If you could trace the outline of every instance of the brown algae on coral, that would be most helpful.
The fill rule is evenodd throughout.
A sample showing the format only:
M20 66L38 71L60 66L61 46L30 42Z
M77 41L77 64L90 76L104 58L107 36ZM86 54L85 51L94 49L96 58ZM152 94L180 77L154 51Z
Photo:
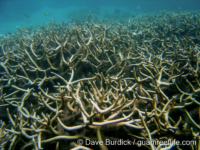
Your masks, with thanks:
M193 146L174 145L173 143L140 145L145 149L169 149L173 147L179 149L185 148L192 149L199 149L198 141L199 137L199 107L200 103L199 98L200 85L199 80L199 57L200 52L199 25L200 14L196 12L180 12L176 14L172 12L163 12L156 15L146 15L136 16L128 20L119 21L103 20L96 17L92 18L90 13L84 20L73 18L69 21L57 24L53 21L39 28L18 28L19 32L8 37L2 36L0 43L0 83L1 99L0 104L1 110L0 148L5 149L13 149L17 148L24 149L46 149L50 147L54 149L69 147L77 147L87 149L113 149L117 147L105 143L106 140L124 141L128 139L131 144L127 148L135 148L139 145L138 141L146 142L150 141L174 139L194 141ZM86 141L91 140L102 141L102 145L88 145L79 143L73 144L79 139ZM46 17L51 13L44 13Z

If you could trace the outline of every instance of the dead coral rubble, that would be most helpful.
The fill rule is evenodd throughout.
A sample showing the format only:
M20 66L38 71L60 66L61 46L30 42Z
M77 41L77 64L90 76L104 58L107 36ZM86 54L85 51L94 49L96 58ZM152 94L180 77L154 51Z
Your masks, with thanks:
M53 21L41 27L22 29L18 28L20 33L5 36L0 42L0 67L1 101L0 116L1 120L0 141L2 149L59 149L69 149L73 147L85 147L74 143L78 138L97 140L113 139L111 140L128 139L133 143L134 140L154 140L183 139L196 141L196 145L187 146L168 144L157 144L141 145L145 148L154 150L176 148L198 149L200 122L199 114L200 106L199 93L200 89L199 76L200 30L200 14L195 12L168 13L164 12L160 14L138 16L131 20L122 20L118 22L96 18L92 19L90 15L84 20L76 19L58 24ZM95 149L112 149L112 146L105 145L86 147ZM138 146L132 144L132 148Z

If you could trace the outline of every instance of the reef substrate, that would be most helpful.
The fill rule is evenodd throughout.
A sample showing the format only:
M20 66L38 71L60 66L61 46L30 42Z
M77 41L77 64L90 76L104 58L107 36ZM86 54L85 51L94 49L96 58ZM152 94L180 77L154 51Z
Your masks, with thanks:
M145 149L157 150L164 149L191 149L198 150L200 137L199 133L200 125L200 86L199 79L200 37L200 12L181 12L177 13L164 11L158 14L150 14L138 16L128 20L115 21L94 17L90 14L83 19L74 18L69 21L58 24L53 21L39 27L18 28L19 32L5 35L0 42L0 80L1 90L0 113L0 137L1 149L34 149L38 150L55 149L99 149L103 150L116 148L120 142L127 140L131 143L126 149L140 148L139 143L143 142L175 139L181 141L186 140L195 143L186 145L169 143L156 143L140 144ZM108 139L117 142L113 144L105 144ZM90 140L90 144L86 143Z

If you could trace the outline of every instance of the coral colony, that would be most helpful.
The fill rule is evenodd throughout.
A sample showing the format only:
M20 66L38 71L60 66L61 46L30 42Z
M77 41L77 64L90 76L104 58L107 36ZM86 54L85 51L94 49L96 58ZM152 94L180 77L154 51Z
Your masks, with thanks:
M0 40L0 77L1 83L0 120L0 149L34 149L38 150L45 149L96 149L105 150L114 148L117 144L127 142L132 143L126 147L131 149L141 147L152 150L167 149L188 149L196 150L200 149L200 137L199 133L200 125L200 84L199 80L200 38L200 14L196 12L182 12L177 13L165 12L158 14L137 16L128 20L113 21L94 17L90 14L83 19L73 18L69 21L58 24L53 21L40 27L18 28L18 33L8 34ZM185 145L170 143L154 143L150 141L169 140L182 140L195 141L194 144ZM138 141L145 144L138 145ZM108 140L113 142L107 145ZM81 139L83 143L76 142Z

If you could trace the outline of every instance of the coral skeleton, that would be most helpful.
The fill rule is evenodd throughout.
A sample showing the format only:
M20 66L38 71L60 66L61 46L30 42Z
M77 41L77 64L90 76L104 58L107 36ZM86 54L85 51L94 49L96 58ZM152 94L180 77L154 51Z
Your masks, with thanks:
M200 37L200 12L182 12L176 13L164 12L157 15L147 15L137 16L133 19L117 21L100 19L96 17L92 18L90 13L84 20L73 18L69 21L58 24L52 21L42 26L22 29L17 27L19 33L11 34L3 37L0 42L0 124L0 148L12 150L17 149L34 149L39 150L44 149L97 149L104 150L117 148L114 146L106 145L104 141L102 145L83 145L76 143L77 139L103 141L109 139L116 140L129 139L132 145L126 149L139 148L133 141L150 141L148 145L140 145L145 149L157 150L178 149L185 149L200 150L200 144L200 85L199 81ZM189 140L197 143L183 146L170 143L166 144L160 143L152 145L151 141L170 140L168 139Z

